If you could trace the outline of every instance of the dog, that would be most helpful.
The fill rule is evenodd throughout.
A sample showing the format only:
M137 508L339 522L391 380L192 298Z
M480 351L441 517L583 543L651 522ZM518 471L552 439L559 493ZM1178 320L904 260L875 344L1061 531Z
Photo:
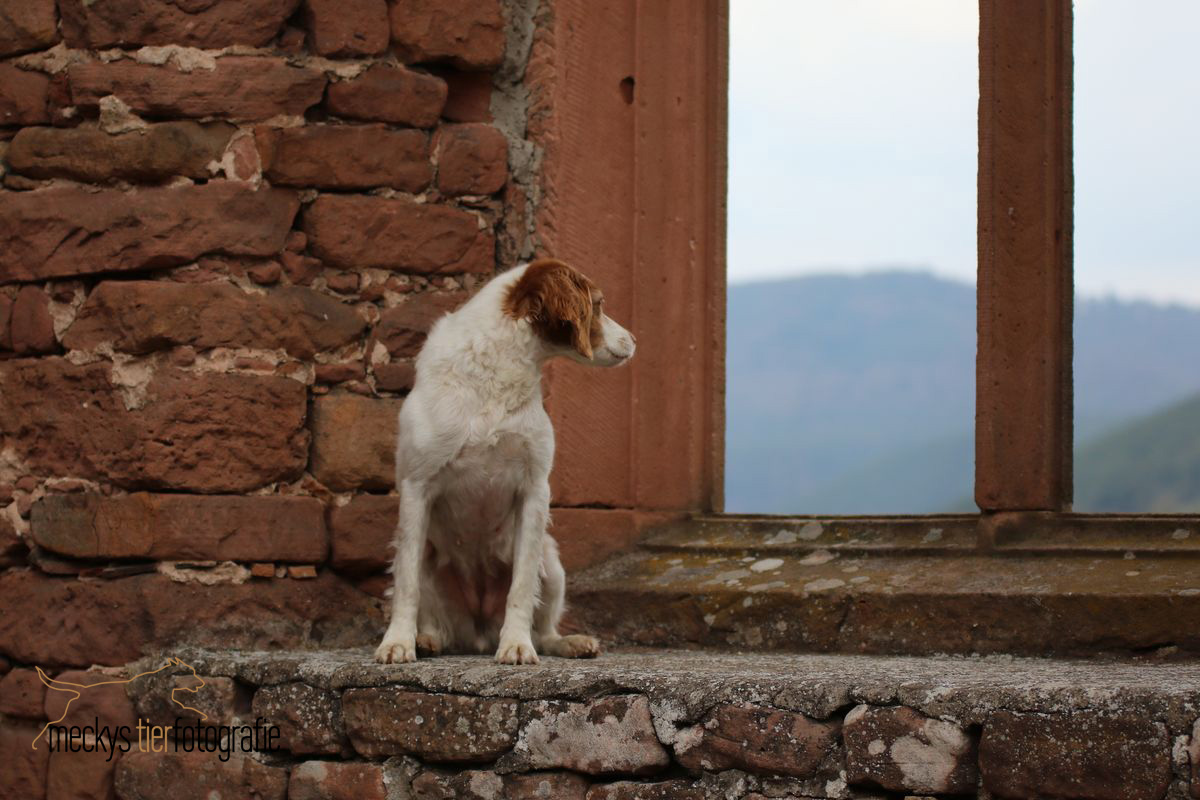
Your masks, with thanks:
M561 356L585 365L611 367L629 362L635 351L635 338L605 314L603 293L579 271L558 260L544 259L514 268L493 278L463 306L435 322L416 360L416 384L401 408L396 449L396 477L400 507L395 546L390 624L374 656L381 663L412 662L421 654L494 652L497 663L537 664L539 653L563 657L595 657L600 651L596 638L584 635L560 635L557 628L564 609L565 577L555 540L548 534L550 495L549 478L554 452L553 428L544 407L541 386L543 364Z

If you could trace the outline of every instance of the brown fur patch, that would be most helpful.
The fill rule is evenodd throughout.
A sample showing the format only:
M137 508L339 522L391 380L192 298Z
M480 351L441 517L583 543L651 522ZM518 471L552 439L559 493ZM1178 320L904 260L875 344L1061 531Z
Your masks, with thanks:
M550 342L572 348L586 358L593 358L593 347L599 343L601 334L599 308L601 297L590 281L578 271L563 262L552 259L542 259L529 264L521 278L511 287L505 301L504 310L512 318L529 320L540 337Z

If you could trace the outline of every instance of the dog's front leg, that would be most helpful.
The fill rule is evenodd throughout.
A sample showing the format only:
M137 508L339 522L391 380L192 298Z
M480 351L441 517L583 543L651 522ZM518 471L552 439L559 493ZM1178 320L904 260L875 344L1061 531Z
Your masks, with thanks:
M498 662L508 664L537 664L538 657L533 645L531 631L539 584L539 573L545 532L549 519L550 492L548 482L542 481L526 492L521 501L515 538L512 577L507 599L505 615L495 658Z
M411 662L416 660L416 632L419 606L420 572L429 523L430 503L426 486L418 481L403 480L400 485L399 519L396 534L394 559L392 567L393 577L391 621L382 641L375 652L375 660L381 663Z

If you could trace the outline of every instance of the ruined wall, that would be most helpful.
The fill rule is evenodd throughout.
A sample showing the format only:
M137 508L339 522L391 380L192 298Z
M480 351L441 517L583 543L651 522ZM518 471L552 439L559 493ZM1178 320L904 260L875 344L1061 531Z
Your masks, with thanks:
M396 413L413 381L413 361L430 323L497 272L534 255L538 148L526 139L525 67L533 36L533 3L522 0L257 0L205 2L134 0L0 0L0 608L0 671L124 663L161 644L341 646L372 643L380 630L385 561L395 517L392 457Z

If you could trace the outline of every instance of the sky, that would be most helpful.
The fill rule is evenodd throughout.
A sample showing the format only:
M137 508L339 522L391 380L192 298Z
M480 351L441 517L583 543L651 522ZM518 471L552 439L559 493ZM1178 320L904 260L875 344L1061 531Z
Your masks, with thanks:
M975 281L975 202L978 15L975 0L731 0L728 264L732 282L830 271L855 273L896 267L926 269L947 277ZM1075 273L1078 294L1200 305L1200 101L1200 4L1194 0L1075 0Z

